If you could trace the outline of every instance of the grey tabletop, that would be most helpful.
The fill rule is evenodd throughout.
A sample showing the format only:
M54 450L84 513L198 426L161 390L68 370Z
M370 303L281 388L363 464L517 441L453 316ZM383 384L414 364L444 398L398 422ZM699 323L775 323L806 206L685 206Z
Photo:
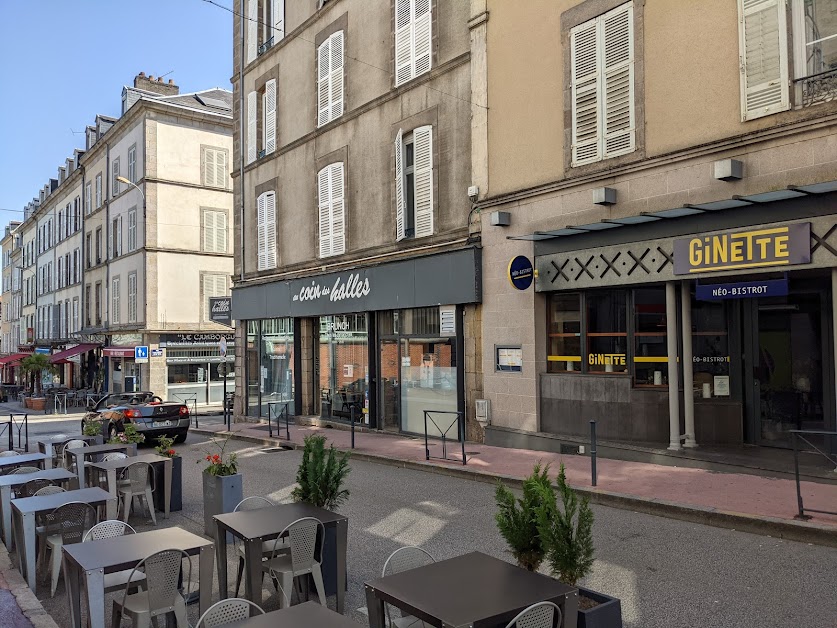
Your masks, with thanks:
M55 468L35 472L37 473L6 475L0 476L0 486L18 486L35 479L58 480L65 480L75 478L77 475L63 468Z
M261 508L256 510L214 515L215 520L228 530L244 539L268 538L277 536L290 524L303 517L313 517L318 519L327 527L347 518L345 516L304 503L293 503Z
M46 460L46 455L42 453L26 453L15 456L0 457L0 467L17 466L24 463L39 462Z
M16 499L12 501L12 507L23 513L32 513L49 512L62 505L72 502L82 502L86 503L103 502L113 498L109 492L97 487L67 491L55 494Z
M357 628L358 624L343 616L315 602L308 602L229 624L225 624L225 628Z
M135 463L146 463L150 464L155 463L165 462L168 458L155 454L143 454L141 455L133 456L123 459L88 463L88 467L102 470L117 469L121 469Z
M518 611L537 602L557 599L577 590L545 575L529 571L479 552L473 552L367 582L366 586L375 590L377 597L404 609L420 618L424 615L429 615L447 625L461 626L486 622L508 616L507 621Z
M108 453L118 451L125 451L127 447L129 450L131 446L130 444L104 444L102 445L98 445L68 449L67 451L77 453L84 453L84 455L102 453Z

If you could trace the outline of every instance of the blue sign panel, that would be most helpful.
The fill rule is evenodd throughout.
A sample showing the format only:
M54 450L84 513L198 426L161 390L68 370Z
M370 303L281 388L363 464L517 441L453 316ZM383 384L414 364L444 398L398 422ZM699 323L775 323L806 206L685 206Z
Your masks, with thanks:
M135 360L147 360L149 356L148 346L135 346Z
M530 260L524 256L517 256L510 261L508 271L508 275L511 282L514 287L519 290L526 290L531 286L534 276L534 269Z
M36 347L34 351L36 354L40 354L49 355L51 352L50 348L44 347Z
M788 279L779 279L777 280L766 280L730 283L726 284L697 284L696 289L696 299L701 300L716 300L783 296L788 295Z

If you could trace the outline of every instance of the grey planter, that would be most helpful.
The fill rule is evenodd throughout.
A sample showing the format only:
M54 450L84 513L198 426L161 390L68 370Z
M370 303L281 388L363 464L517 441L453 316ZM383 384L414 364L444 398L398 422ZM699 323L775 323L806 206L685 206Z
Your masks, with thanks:
M580 594L584 596L599 602L599 605L589 610L583 610L579 609L578 613L577 628L622 628L621 607L621 603L619 599L591 590L579 587Z
M204 526L206 534L214 538L216 532L216 528L213 516L219 514L232 512L236 506L243 498L243 477L240 473L228 476L216 476L203 472L203 478ZM232 535L227 533L227 542L232 544Z

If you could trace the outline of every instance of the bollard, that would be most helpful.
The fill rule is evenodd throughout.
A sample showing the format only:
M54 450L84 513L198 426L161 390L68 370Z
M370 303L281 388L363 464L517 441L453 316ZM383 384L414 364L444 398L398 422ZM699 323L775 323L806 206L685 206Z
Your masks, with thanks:
M591 446L590 450L591 458L591 471L592 487L597 487L597 468L596 464L597 452L596 427L596 420L590 420L591 436Z
M355 449L355 408L352 404L350 407L351 431L351 449Z

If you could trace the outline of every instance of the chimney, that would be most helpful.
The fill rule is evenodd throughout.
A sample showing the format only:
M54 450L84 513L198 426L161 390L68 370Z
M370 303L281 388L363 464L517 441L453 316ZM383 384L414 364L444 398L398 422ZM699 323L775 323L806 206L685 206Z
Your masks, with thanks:
M179 95L179 88L171 79L166 84L160 76L156 78L152 75L146 76L144 72L141 72L135 77L133 85L135 88L165 96Z

